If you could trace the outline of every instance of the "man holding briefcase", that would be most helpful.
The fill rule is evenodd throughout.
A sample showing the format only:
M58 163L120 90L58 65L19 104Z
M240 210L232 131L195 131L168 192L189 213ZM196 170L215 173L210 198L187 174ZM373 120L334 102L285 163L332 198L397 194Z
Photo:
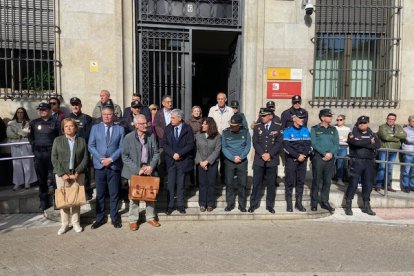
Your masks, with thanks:
M145 115L139 114L134 119L134 123L136 131L130 133L125 136L123 145L122 156L122 160L124 164L121 176L127 179L130 179L132 175L153 175L159 159L159 152L155 136L147 131L148 124ZM131 231L136 231L139 227L138 221L139 217L139 201L130 200L129 216L130 228ZM155 227L159 227L160 225L156 219L155 210L155 202L146 201L146 219L149 224Z

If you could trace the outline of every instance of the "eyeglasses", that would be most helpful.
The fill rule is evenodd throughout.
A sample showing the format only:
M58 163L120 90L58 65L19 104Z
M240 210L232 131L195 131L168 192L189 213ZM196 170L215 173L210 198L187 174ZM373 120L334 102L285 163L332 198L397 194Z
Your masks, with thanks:
M81 104L76 103L72 103L71 106L79 106Z
M156 108L152 108L151 111L156 111L157 109Z
M335 121L343 121L343 119L338 119Z
M367 124L367 122L359 122L359 124Z
M53 105L57 105L57 102L49 102L49 104Z
M301 102L300 101L297 101L293 102L293 104L301 104Z
M137 123L135 124L142 125L147 125L147 123Z

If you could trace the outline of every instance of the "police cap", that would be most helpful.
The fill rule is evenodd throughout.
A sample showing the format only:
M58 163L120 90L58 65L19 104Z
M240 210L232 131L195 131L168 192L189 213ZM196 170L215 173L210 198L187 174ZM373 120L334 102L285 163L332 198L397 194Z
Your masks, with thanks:
M45 102L41 102L37 108L37 110L41 110L48 109L50 110L51 109L51 105L50 104Z
M242 125L243 120L242 116L238 114L235 114L231 117L230 124L232 126Z

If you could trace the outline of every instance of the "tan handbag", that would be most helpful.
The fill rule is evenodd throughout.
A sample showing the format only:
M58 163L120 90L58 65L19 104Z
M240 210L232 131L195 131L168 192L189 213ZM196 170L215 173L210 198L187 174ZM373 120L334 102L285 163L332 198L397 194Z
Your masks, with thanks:
M129 190L129 199L136 201L156 201L156 198L159 191L160 178L158 177L148 176L132 175L130 179Z
M55 202L56 208L61 209L69 208L75 206L80 206L86 204L86 198L84 185L80 185L76 182L75 182L70 186L68 187L67 188L65 184L63 187L55 189Z

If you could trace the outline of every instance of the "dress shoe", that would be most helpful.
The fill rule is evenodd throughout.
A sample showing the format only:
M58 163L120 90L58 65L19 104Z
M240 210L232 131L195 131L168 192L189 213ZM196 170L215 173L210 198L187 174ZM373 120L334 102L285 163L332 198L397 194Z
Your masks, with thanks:
M149 224L155 227L160 227L161 225L159 222L154 219L147 221Z
M274 208L270 207L266 207L266 210L273 214L275 214L275 212Z
M186 212L184 207L179 207L178 210L180 214L185 214Z
M330 205L327 201L326 203L322 203L321 206L322 209L325 209L329 211L330 212L334 212L335 210L336 209L331 206Z
M122 223L119 219L118 221L114 222L113 225L114 228L121 228L122 227Z
M381 188L379 187L375 187L375 191L378 192L382 191L381 190Z
M96 229L103 225L104 224L106 223L103 221L96 221L92 224L91 229Z
M214 208L210 206L207 207L207 212L212 212Z
M240 212L247 212L247 209L244 207L239 207L238 210L239 208Z
M316 206L312 206L311 209L311 211L317 211L317 207Z
M226 206L224 210L227 212L229 212L234 209L234 206L227 206L227 208Z
M388 190L390 192L396 192L396 190L391 187L388 187L387 191Z
M173 211L173 209L171 208L167 208L165 212L167 216L168 215L171 215Z
M139 226L137 222L133 223L131 223L129 224L131 232L132 231L137 231L139 228Z
M205 212L206 210L207 209L203 206L200 206L200 212Z
M255 210L256 208L257 210L256 206L250 206L248 210L249 213L253 213Z

